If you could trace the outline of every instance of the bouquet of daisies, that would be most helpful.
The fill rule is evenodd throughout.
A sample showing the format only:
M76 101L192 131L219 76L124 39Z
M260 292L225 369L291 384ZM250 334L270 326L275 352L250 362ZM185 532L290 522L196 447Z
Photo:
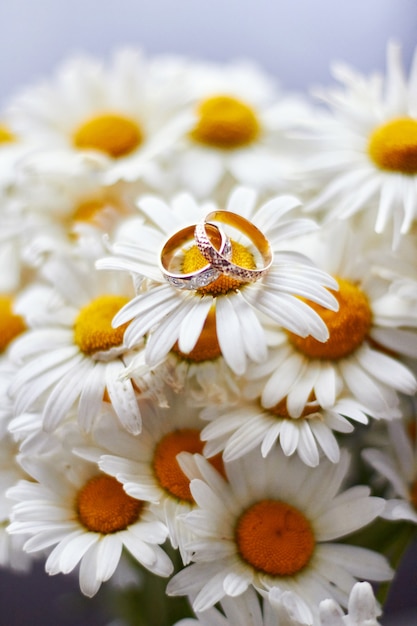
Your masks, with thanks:
M272 78L248 61L219 64L168 56L150 58L132 49L120 50L107 64L88 57L73 58L52 78L13 97L3 112L0 133L1 260L0 565L27 572L34 560L42 559L49 574L78 572L81 593L93 597L104 582L111 591L117 578L131 581L140 600L128 623L146 626L377 626L388 585L417 525L417 469L415 415L417 336L416 220L417 216L417 60L406 78L398 45L388 45L386 74L366 77L341 64L334 66L335 86L308 97L283 91Z

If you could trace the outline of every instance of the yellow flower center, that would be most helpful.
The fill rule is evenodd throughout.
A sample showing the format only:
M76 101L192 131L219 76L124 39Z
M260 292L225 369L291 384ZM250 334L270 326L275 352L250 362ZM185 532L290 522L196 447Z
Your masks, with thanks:
M346 280L338 279L339 291L334 293L339 303L339 310L336 312L328 310L315 303L309 302L310 306L316 311L327 325L329 332L329 339L322 343L310 336L303 338L289 332L288 336L295 347L302 353L311 358L338 360L351 354L362 344L368 333L372 323L372 313L367 296L354 284Z
M171 495L183 501L190 502L194 502L189 486L189 480L182 471L176 458L179 453L185 451L193 454L197 453L201 454L203 449L204 444L200 438L200 431L196 429L186 429L179 429L165 435L158 443L155 449L153 464L155 474L161 486ZM210 458L210 463L224 476L224 470L220 454Z
M221 350L218 341L216 329L216 325L215 308L212 308L209 313L204 324L201 334L194 348L187 354L180 351L177 342L173 348L173 352L174 352L183 359L198 363L209 360L214 360L221 355Z
M122 325L117 328L112 328L111 324L112 320L118 311L128 302L128 298L122 296L112 295L102 295L91 302L80 310L74 325L74 340L82 352L87 355L91 355L99 351L105 351L115 347L120 346L123 342L123 336L128 323Z
M143 141L143 134L136 122L119 114L111 113L107 113L91 118L81 125L75 132L73 136L73 142L75 146L80 149L91 149L101 151L114 158L123 157L131 153L140 146Z
M105 534L121 531L137 521L143 508L143 502L133 498L125 492L122 485L113 477L106 475L99 475L89 480L78 493L76 501L76 511L81 524L90 531Z
M214 281L208 285L197 290L200 294L208 294L213 296L224 295L233 290L239 289L244 283L232 277L222 274ZM207 261L203 256L196 245L185 251L182 266L182 273L191 273L199 270L207 265ZM247 269L256 269L256 263L253 255L246 247L239 243L231 240L232 250L232 254L231 261L235 264Z
M15 141L16 139L13 133L5 126L0 124L0 144L7 143L11 143Z
M406 174L417 174L417 120L409 118L399 118L391 121L375 129L369 138L368 151L371 158L378 167L384 170L399 172Z
M207 99L201 102L198 108L198 122L190 134L194 141L220 149L234 149L248 145L256 140L260 132L260 125L255 112L246 104L230 96L218 95Z
M13 312L13 301L11 297L2 295L0 297L0 352L4 351L13 339L26 330L26 326L22 317Z
M315 548L315 537L309 521L298 509L284 502L272 500L262 500L248 508L239 518L235 532L235 538L239 552L244 561L259 571L272 576L292 576L298 573L309 563Z

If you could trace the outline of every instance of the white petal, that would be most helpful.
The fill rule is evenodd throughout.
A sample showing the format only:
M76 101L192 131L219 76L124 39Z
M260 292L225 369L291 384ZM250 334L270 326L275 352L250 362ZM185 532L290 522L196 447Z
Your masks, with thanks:
M233 190L228 200L226 210L239 214L249 219L253 212L257 199L258 195L255 189L247 187L239 186Z
M344 502L339 506L334 506L332 509L325 511L315 519L316 535L318 541L329 541L351 533L374 520L383 511L385 503L382 498L367 497L365 498L359 498L355 501Z
M145 356L146 361L150 366L157 365L168 353L177 341L181 328L185 324L188 313L192 310L194 303L192 300L182 302L181 307L178 307L157 326L150 334L146 345Z
M224 358L229 367L238 375L242 375L246 368L246 359L243 339L238 317L235 312L234 308L227 296L216 298L216 327L219 344Z
M49 433L58 426L67 415L71 407L75 403L79 396L83 387L85 378L91 370L93 365L88 358L85 358L69 372L62 377L51 392L44 406L43 413L43 428Z
M199 299L197 297L193 307L186 315L181 325L178 341L178 346L180 351L186 354L190 352L195 346L199 338L208 314L213 303L213 298L209 297L203 297Z
M289 419L283 421L280 433L280 441L281 447L283 451L286 456L290 456L294 453L297 448L299 441L300 431L294 420Z
M246 302L243 298L240 292L237 292L231 301L239 321L246 354L254 361L259 363L265 361L267 357L267 349L265 335L262 325L252 308Z
M105 370L106 364L97 362L86 377L84 385L80 396L78 408L78 417L81 428L88 432L91 430L95 418L98 414L102 406L105 389Z
M380 352L364 347L356 353L357 359L361 366L379 380L397 390L407 394L413 394L417 389L417 382L414 376L409 369L394 359Z
M103 536L98 543L97 556L97 577L102 581L107 581L112 576L118 565L122 551L123 545L117 532Z
M105 372L106 380L106 387L110 400L119 419L122 424L127 431L135 435L141 433L142 423L140 411L135 392L132 383L131 379L121 379L120 376L124 369L124 364L118 359L107 364Z
M330 428L322 421L313 419L310 424L310 427L316 439L327 457L331 462L336 463L339 461L340 453L339 445L336 438Z
M302 461L311 467L316 467L319 463L320 458L316 442L311 430L309 422L303 422L299 430L299 441L297 451Z

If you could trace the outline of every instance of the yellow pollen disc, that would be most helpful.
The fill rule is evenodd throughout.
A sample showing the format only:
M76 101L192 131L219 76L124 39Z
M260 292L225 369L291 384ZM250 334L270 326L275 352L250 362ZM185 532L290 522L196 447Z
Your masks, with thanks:
M240 281L223 274L207 286L199 288L197 291L202 294L208 294L213 296L224 295L233 290L237 290L245 284ZM239 243L231 240L232 250L232 254L231 261L235 264L247 269L256 269L256 263L253 255L246 247ZM207 265L207 261L200 252L197 246L193 246L185 251L182 266L183 273L191 273L199 270Z
M311 358L338 360L351 354L361 345L368 333L372 323L372 313L367 296L355 284L342 279L338 279L339 291L334 294L339 303L339 310L335 312L324 308L316 303L308 302L311 307L318 313L328 327L329 333L329 339L322 343L310 336L303 338L292 333L288 333L290 339L294 346L302 353Z
M14 135L9 130L6 126L0 124L0 144L7 143L11 143L15 141L16 139Z
M74 329L74 340L76 344L84 354L91 355L99 351L105 351L115 347L120 346L123 342L123 336L128 323L116 328L112 328L111 324L112 320L118 311L128 302L128 298L122 296L112 295L104 295L97 298L81 309L75 322Z
M92 149L101 151L114 158L123 157L129 154L141 145L143 138L142 132L136 122L124 116L117 114L107 113L90 119L80 126L75 132L73 136L73 142L76 147L82 149Z
M113 477L106 475L100 475L89 480L78 493L76 503L78 518L82 525L90 531L105 534L121 531L138 520L144 503L133 498L125 492L122 485Z
M407 174L417 174L417 120L409 118L401 118L390 121L374 130L370 137L368 147L368 151L371 158L378 167L382 169Z
M309 563L315 548L315 538L310 523L298 509L284 502L271 500L262 500L253 505L241 515L236 526L235 537L240 555L246 562L257 570L271 576L292 576L298 573Z
M153 464L155 474L161 486L174 497L187 502L194 502L189 487L189 480L182 471L177 461L176 456L181 452L202 453L204 444L201 440L199 429L179 429L165 435L158 443L155 449ZM209 461L222 474L224 474L224 469L222 463L221 456L217 455Z
M209 313L204 324L201 334L194 348L187 354L180 351L177 342L173 348L174 352L183 359L198 363L209 360L214 360L221 355L221 350L218 341L216 329L216 325L215 308L212 308Z
M13 339L26 330L26 326L22 317L13 312L13 302L12 298L1 294L0 299L0 352L4 351Z
M260 133L260 126L256 114L247 104L229 96L221 95L202 100L198 108L198 122L190 134L195 141L220 149L231 149L243 147L255 141Z
M278 403L274 406L267 409L269 413L281 418L288 419L293 419L288 412L287 407L287 399L285 398ZM315 402L311 402L305 406L300 416L301 417L296 419L304 418L308 419L309 416L318 412L321 407Z

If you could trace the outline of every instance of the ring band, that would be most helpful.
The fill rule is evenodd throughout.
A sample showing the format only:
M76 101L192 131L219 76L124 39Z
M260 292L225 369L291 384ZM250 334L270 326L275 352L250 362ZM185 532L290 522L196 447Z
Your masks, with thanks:
M221 275L221 271L208 264L202 268L192 273L179 273L170 271L169 267L174 257L176 251L187 242L194 239L195 225L183 228L177 232L167 240L162 249L160 255L160 269L166 280L173 286L180 289L187 289L192 290L207 286L213 282ZM213 223L206 226L209 234L205 233L207 239L212 247L226 258L230 258L232 249L230 240L225 234L223 230Z
M260 279L271 267L273 260L273 253L269 241L259 229L244 217L229 211L221 210L209 212L204 219L196 225L194 235L199 250L206 260L210 263L212 267L218 270L222 273L233 277L243 282L254 282ZM221 222L236 228L242 233L247 236L257 249L262 256L264 264L262 268L248 269L232 263L219 249L216 249L209 237L207 231L209 226L213 226L213 221Z

